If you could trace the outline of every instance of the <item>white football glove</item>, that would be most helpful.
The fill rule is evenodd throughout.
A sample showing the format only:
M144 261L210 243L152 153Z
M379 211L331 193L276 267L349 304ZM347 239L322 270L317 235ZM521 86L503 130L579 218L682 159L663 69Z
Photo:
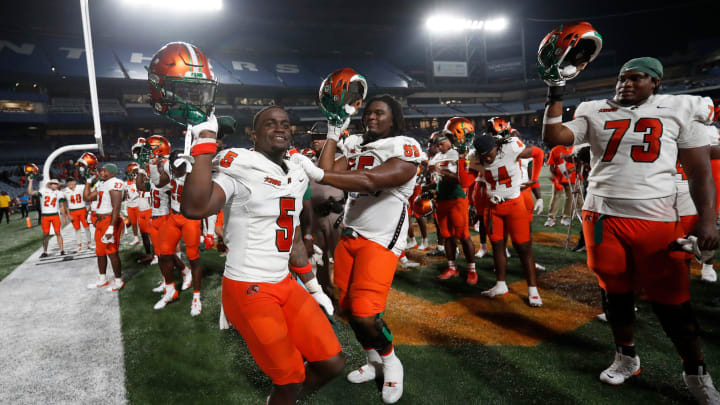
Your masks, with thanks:
M310 180L317 182L320 182L324 177L325 172L314 164L309 158L305 156L300 153L296 153L290 156L290 161L300 165L306 173Z
M565 162L558 164L557 167L560 172L564 177L568 177L569 178L570 176Z
M682 248L685 251L693 254L696 260L701 264L714 257L715 250L700 250L697 243L697 237L693 235L690 235L685 238L678 238L676 241Z
M221 309L219 319L219 328L220 330L224 330L229 329L231 325L230 324L227 319L224 313L224 309L221 303Z
M113 225L109 225L107 229L105 234L102 236L101 241L103 243L109 244L110 243L114 243L114 237L113 233L114 231L114 227Z
M349 115L343 122L342 125L338 127L333 125L329 120L328 123L328 127L327 140L333 140L338 142L344 132L349 126L351 119ZM347 110L348 107L355 109L351 106L345 106Z
M490 198L490 202L494 204L498 204L504 202L505 200L506 199L498 195L493 194Z
M539 215L543 213L544 209L544 203L542 198L538 198L540 199L537 199L534 205L533 212L535 215Z
M317 266L322 266L324 265L323 254L323 250L318 247L317 245L313 245L314 253L311 258L311 261Z
M304 284L308 291L326 313L328 316L332 317L334 313L334 308L331 300L322 290L316 278L313 278Z
M178 155L173 165L177 168L184 164L186 165L186 170L189 174L192 170L192 166L194 163L194 159L191 153L193 145L194 146L201 143L212 142L216 142L216 138L200 138L200 133L206 130L212 132L217 136L218 130L218 123L213 111L205 122L195 125L188 125L185 140L185 147L183 153Z

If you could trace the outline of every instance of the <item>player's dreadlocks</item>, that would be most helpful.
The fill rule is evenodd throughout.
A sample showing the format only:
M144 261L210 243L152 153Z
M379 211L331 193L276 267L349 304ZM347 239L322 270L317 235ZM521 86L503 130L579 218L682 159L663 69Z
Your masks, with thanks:
M391 110L393 125L391 129L393 136L399 135L405 131L405 124L403 111L400 103L391 96L386 94L377 96L367 101L365 111L364 109L362 119L364 124L369 112L368 108L373 102L378 101L383 102L389 106Z

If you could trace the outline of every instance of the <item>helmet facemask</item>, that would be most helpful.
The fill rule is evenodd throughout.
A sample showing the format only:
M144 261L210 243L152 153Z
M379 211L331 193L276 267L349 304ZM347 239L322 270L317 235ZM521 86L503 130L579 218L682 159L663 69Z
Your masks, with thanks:
M155 111L174 122L184 126L188 125L196 125L206 121L213 111L217 86L217 82L210 79L167 76L161 75L148 71L149 84L157 91L159 97L153 101L153 107Z
M348 68L344 68L330 74L323 82L319 91L319 102L321 110L331 124L337 126L342 125L347 118L357 112L354 104L359 100L364 100L367 94L367 80L361 75Z

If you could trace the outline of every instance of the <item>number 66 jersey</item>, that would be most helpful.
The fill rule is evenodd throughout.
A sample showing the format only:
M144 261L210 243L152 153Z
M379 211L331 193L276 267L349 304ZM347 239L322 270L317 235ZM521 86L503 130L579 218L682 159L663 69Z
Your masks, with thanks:
M240 148L222 150L213 160L213 181L223 189L226 197L226 202L223 209L225 221L225 234L224 238L229 250L226 262L224 276L234 281L275 283L282 281L288 274L288 264L295 227L299 225L299 216L302 209L302 198L308 186L308 179L302 167L287 160L284 161L287 171L261 153Z
M674 179L678 150L705 146L709 144L707 131L713 130L709 125L714 115L712 99L686 95L652 95L641 105L623 106L611 100L600 100L581 103L576 110L574 120L562 124L573 132L575 145L590 142L591 160L591 170L589 176L588 196L583 209L604 214L650 220L677 221L677 216L673 210L675 191Z
M400 186L369 193L350 192L345 208L344 221L345 226L351 228L363 237L390 249L399 256L404 248L408 225L407 202L414 190L415 175L409 181ZM380 165L393 158L397 158L419 165L422 159L421 149L417 141L412 138L404 136L394 136L380 139L364 144L362 135L352 135L345 139L342 148L343 154L347 159L349 170L371 169Z

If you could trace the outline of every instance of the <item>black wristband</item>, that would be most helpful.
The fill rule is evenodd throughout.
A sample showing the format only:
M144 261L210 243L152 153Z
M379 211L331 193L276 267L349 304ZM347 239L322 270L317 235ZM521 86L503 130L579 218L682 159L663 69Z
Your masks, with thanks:
M552 102L556 102L561 101L565 93L565 86L549 86L548 89L546 99L546 104L550 104Z

